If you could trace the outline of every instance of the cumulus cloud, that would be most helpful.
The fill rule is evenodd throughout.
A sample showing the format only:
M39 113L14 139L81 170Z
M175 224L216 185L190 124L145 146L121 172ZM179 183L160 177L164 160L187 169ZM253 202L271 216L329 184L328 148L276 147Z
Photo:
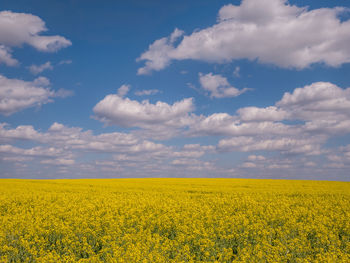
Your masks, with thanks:
M188 136L192 137L205 136L216 136L239 137L260 136L261 140L273 140L280 139L284 141L289 138L296 140L301 137L306 138L310 136L321 136L328 138L337 134L345 134L350 132L350 122L349 118L350 102L349 88L343 89L331 83L323 82L318 82L295 89L292 93L286 92L275 105L262 108L250 106L238 109L236 115L231 115L227 113L215 113L208 116L193 114L194 106L192 98L176 102L172 105L159 101L153 104L146 100L141 102L122 97L115 94L108 95L94 107L95 118L110 125L116 125L122 127L134 127L142 129L132 133L145 138L155 138L162 139L177 136Z
M327 82L317 82L301 88L297 88L291 93L288 92L284 94L281 100L276 103L276 106L283 110L288 112L289 117L285 119L300 120L305 121L304 129L309 132L319 133L322 132L330 134L338 134L350 132L350 88L343 89L334 84Z
M38 146L39 147L35 147L28 149L19 148L11 145L0 145L0 153L15 154L13 155L40 157L56 157L61 155L63 150L52 147L46 148Z
M346 134L350 132L350 127L349 114L350 110L349 105L350 99L349 95L350 89L348 88L343 89L331 83L323 82L317 82L300 88L296 88L293 92L287 92L283 95L281 100L274 105L263 108L255 107L248 107L237 109L237 115L230 115L226 113L217 113L207 116L197 116L191 124L186 134L190 136L225 136L226 138L220 140L217 146L219 152L231 151L244 152L269 151L279 152L285 154L318 155L327 153L321 146L324 146L328 139L336 135Z
M13 58L11 53L11 49L8 48L3 45L0 45L0 63L3 63L8 66L15 66L19 64L19 62L15 59Z
M73 159L74 155L65 149L60 147L44 146L37 146L29 149L17 147L9 144L0 145L0 160L7 162L12 162L19 163L25 167L27 167L26 162L37 162L41 164L48 164L58 166L66 166L75 164L75 160ZM1 134L0 136L0 142L1 140Z
M0 123L0 142L4 141L13 140L38 140L41 138L41 134L32 127L34 126L28 125L21 125L14 129L7 129L8 125L9 124L4 123Z
M150 45L148 50L141 55L136 61L142 61L146 59L145 66L138 69L138 75L148 75L153 71L157 71L161 70L166 67L170 64L171 57L169 57L170 53L174 48L173 46L176 40L180 38L184 33L184 32L176 28L172 34L168 37L165 37L155 41L154 43Z
M198 116L186 133L191 136L223 136L227 137L218 141L217 152L277 152L283 156L305 156L305 160L292 164L276 162L264 165L260 162L266 162L265 157L260 155L250 155L247 161L239 167L243 168L268 169L277 170L294 168L293 172L302 169L317 167L340 169L345 169L350 166L350 151L344 148L331 154L325 143L332 137L350 132L349 109L349 88L341 88L332 83L322 82L317 82L296 89L292 92L286 92L275 105L263 108L253 107L246 107L237 110L237 115L230 115L226 113L217 113L207 116ZM312 160L311 156L319 156L328 154L329 163L321 164Z
M16 155L26 160L30 158L34 160L39 160L41 164L49 166L55 163L68 168L101 169L95 171L112 172L114 168L124 173L128 171L140 171L139 167L151 175L172 171L173 175L181 175L177 173L178 167L182 167L181 172L184 170L199 174L213 171L224 174L235 168L247 171L251 169L263 169L264 173L270 175L284 170L296 173L301 171L308 172L319 167L323 169L338 169L342 174L350 165L350 146L345 146L335 150L330 149L327 143L330 138L350 132L349 109L349 88L341 88L334 84L325 82L316 82L283 94L280 100L273 105L265 107L247 107L238 109L236 114L216 113L207 116L194 114L194 104L192 99L186 99L170 104L163 102L138 101L115 94L108 95L94 107L95 118L108 124L123 127L136 127L127 132L115 132L98 134L75 127L69 127L55 122L46 132L35 130L31 125L23 125L13 128L4 123L0 124L0 143L4 144L1 149L0 161L16 161ZM217 154L226 154L226 152L243 152L249 154L248 158L239 165L220 170L215 164ZM181 137L197 137L185 139L195 141L202 136L214 136L212 145L186 144L182 146L170 146L153 140ZM48 158L35 156L26 149L21 150L19 146L22 140L29 140L41 145L37 150L52 148L61 150L59 155ZM104 154L108 159L83 165L77 158L91 154ZM48 84L48 80L44 78L36 82ZM269 160L275 153L278 158Z
M80 128L74 127L68 127L62 124L54 122L56 123L52 124L47 133L42 135L38 140L43 143L52 143L61 147L65 146L73 149L77 149L86 151L105 152L115 152L122 151L123 147L128 147L134 145L138 143L138 139L131 134L121 133L116 132L112 133L106 133L98 135L93 135L91 131L84 131Z
M314 156L308 156L307 158L304 156L301 157L297 155L291 156L276 155L266 158L262 161L256 160L247 160L242 163L239 167L239 173L252 176L252 174L257 175L257 174L262 175L263 178L282 178L317 179L330 179L329 175L330 171L329 170L334 168L329 167L330 163L322 164L317 162L318 157ZM331 174L336 174L333 170ZM342 167L343 171L346 170Z
M214 152L215 146L202 146L198 144L192 144L184 145L182 148L170 146L144 139L129 133L120 133L116 132L99 134L95 135L89 130L85 131L78 127L68 127L59 123L53 123L49 129L45 132L36 130L31 126L20 126L12 128L5 124L0 124L0 142L6 142L0 146L0 162L24 162L29 165L36 163L45 167L56 166L65 167L72 169L76 172L82 169L95 172L110 172L121 171L125 172L136 168L136 172L140 172L139 166L142 166L143 177L147 174L154 176L154 172L164 173L165 171L169 171L169 167L175 169L171 164L174 160L182 160L191 158L192 162L188 169L192 171L202 171L209 167L213 168L213 163L203 162L198 159L208 152ZM29 149L21 148L10 144L17 143L21 140L28 140L41 145ZM91 154L103 154L104 160L95 159L92 163L82 163L80 157L88 156Z
M0 74L0 114L7 116L24 109L36 106L40 106L53 101L52 98L57 97L64 97L71 94L69 91L63 90L56 92L49 88L50 82L47 78L43 77L39 77L32 81L25 81L17 79L10 79Z
M158 151L168 149L167 147L161 144L139 138L133 134L116 132L94 135L91 130L85 131L78 127L68 127L60 123L54 122L46 132L39 132L29 125L23 125L12 129L5 123L0 124L0 142L8 142L20 140L30 140L38 143L51 145L56 148L68 150L76 150L90 152L115 153L127 153L132 154Z
M195 31L191 34L184 36L178 45L170 41L171 37L161 38L150 45L148 50L139 57L138 61L145 61L145 66L139 69L139 74L148 74L152 71L158 71L170 65L171 61L188 59L224 63L240 59L257 60L261 63L272 64L280 67L302 69L308 67L314 63L323 63L329 66L336 67L350 62L350 48L348 44L350 39L350 25L349 20L343 21L339 18L339 14L348 10L342 7L330 8L323 8L310 10L306 7L298 7L290 4L285 0L242 0L240 5L229 4L222 7L219 11L217 23L210 27Z
M240 108L237 112L241 120L246 122L257 121L259 122L264 121L280 121L288 118L288 112L285 111L278 108L274 106L270 106L265 108L251 107Z
M112 124L124 127L137 127L146 128L157 125L175 127L185 125L188 115L194 108L194 106L192 98L187 98L170 105L164 102L159 101L154 104L150 103L147 99L141 102L127 98L123 98L118 95L111 94L108 95L93 108L95 114L95 118L108 124Z
M272 138L260 137L246 137L242 136L240 137L235 137L227 139L223 139L219 141L218 146L218 151L240 151L244 152L261 151L279 151L283 153L303 154L314 155L318 155L322 153L321 148L321 144L325 143L325 137L308 137L304 138L300 137L278 137Z
M262 122L243 122L238 119L237 116L231 116L225 113L218 114L213 114L207 117L203 116L195 121L190 127L188 134L192 136L204 135L213 136L211 135L238 136L243 136L267 134L274 135L291 135L301 131L300 127L289 125L279 122L264 121Z
M4 115L9 115L11 114L29 107L38 106L52 101L50 98L54 96L54 92L47 87L50 85L49 80L43 77L39 77L33 81L26 81L15 79L9 79L4 76L0 76L0 113Z
M221 75L217 74L216 75L212 73L205 74L199 73L199 81L202 87L205 91L209 92L210 96L211 97L220 98L231 97L235 97L240 95L248 90L247 88L240 90L230 85L227 79Z
M199 116L191 125L188 134L193 135L215 135L238 136L247 136L268 134L271 135L286 135L291 136L294 134L320 134L328 136L336 134L345 134L350 132L350 88L343 89L331 83L325 82L317 82L300 88L296 88L292 93L287 92L283 95L281 100L274 105L263 108L255 107L245 107L237 110L237 115L230 115L226 113L217 113L207 116Z
M21 13L17 13L9 11L2 11L0 14L0 43L7 46L20 46L24 44L30 45L40 51L53 52L65 47L71 45L71 42L65 38L61 36L41 36L40 33L47 31L47 29L43 20L37 16L31 14Z
M43 71L48 70L52 70L53 68L53 67L50 61L47 62L41 65L34 65L34 64L28 67L29 71L33 74L36 75L43 72Z
M19 47L25 44L29 45L35 48L36 50L46 52L54 52L60 49L71 45L71 41L61 36L56 35L54 36L44 36L39 34L48 31L43 20L37 16L25 13L17 13L9 11L0 11L0 62L4 63L9 66L13 66L18 64L18 61L12 58L11 53L11 47Z
M350 108L350 88L343 89L334 84L327 82L317 82L300 88L296 88L292 93L286 92L280 101L275 104L282 108L289 108L295 111L299 111L295 114L302 112L302 118L313 118L312 113L317 112L333 112L342 113L348 115L350 114L349 110ZM310 115L305 114L309 111Z

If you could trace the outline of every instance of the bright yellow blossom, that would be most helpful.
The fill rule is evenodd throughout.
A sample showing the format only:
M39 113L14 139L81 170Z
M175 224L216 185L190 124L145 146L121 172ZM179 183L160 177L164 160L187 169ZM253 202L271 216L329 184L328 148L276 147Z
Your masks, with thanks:
M350 262L350 184L345 182L265 180L221 179L123 179L79 180L15 180L1 179L0 184L0 262L213 262Z

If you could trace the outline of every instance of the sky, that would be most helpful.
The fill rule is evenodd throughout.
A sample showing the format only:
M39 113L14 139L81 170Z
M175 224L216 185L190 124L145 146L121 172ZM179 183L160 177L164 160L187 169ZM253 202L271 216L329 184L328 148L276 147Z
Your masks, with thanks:
M331 1L269 0L215 1L209 0L175 1L163 0L137 1L49 0L2 0L0 6L0 178L118 178L141 177L211 177L300 179L349 181L350 151L350 5L348 0Z

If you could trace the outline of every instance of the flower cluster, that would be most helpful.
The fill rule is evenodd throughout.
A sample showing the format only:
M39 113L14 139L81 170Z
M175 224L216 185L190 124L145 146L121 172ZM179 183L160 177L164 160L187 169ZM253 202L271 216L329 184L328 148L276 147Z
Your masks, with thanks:
M89 180L9 180L0 180L0 262L258 262L350 262L350 184L343 182L261 180L219 179L111 179Z

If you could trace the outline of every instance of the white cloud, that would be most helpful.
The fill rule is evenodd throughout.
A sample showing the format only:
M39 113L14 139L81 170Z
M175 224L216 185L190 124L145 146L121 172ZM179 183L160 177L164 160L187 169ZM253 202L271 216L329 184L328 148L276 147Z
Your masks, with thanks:
M133 176L140 174L140 176L155 176L155 172L162 175L171 168L172 172L176 172L176 168L170 165L174 160L179 159L184 160L189 158L193 161L187 168L191 171L205 171L213 168L213 164L208 162L204 162L197 159L207 152L214 152L215 146L202 146L198 144L193 144L185 145L181 148L169 146L143 139L131 134L114 132L95 135L90 131L84 131L80 128L76 127L68 127L59 123L55 123L45 132L40 132L36 130L31 126L21 126L11 129L5 124L0 124L0 142L4 142L9 143L13 142L17 143L22 139L29 140L42 145L29 149L25 149L8 144L0 146L0 162L26 162L25 164L29 166L35 164L42 168L54 166L66 167L79 174L81 169L86 168L89 172L98 173L114 172L117 170L125 175L129 171L133 171ZM103 159L95 158L91 165L83 161L87 155L90 159L91 154L102 154ZM181 175L186 175L186 171ZM86 173L81 175L86 177ZM53 174L57 171L54 169Z
M201 116L194 118L187 133L191 135L212 135L243 136L262 135L267 134L272 135L291 136L296 134L307 135L319 134L329 136L336 134L345 134L350 132L350 88L343 89L331 83L325 82L317 82L300 88L296 88L292 93L287 92L283 95L282 99L273 106L269 106L264 108L254 107L245 107L237 110L237 115L232 116L226 113L217 113L207 116ZM290 122L289 125L286 121Z
M263 108L253 107L242 108L237 110L237 115L232 116L226 113L217 113L207 116L198 116L191 125L187 134L193 136L201 136L205 135L214 136L223 135L228 137L219 141L216 149L220 152L230 151L243 152L270 151L290 155L296 155L313 156L327 153L327 148L323 148L328 139L337 134L346 134L350 132L349 109L349 89L343 89L331 83L321 82L317 82L295 90L290 93L285 93L280 100L273 106ZM303 161L304 164L299 167L312 167L314 161ZM280 166L273 164L270 168L287 169L287 165ZM258 160L256 155L251 155L248 160L255 163ZM335 161L336 157L330 157L330 161Z
M294 110L302 111L303 113L310 112L336 112L345 114L350 115L350 88L344 89L339 87L334 84L327 82L316 82L301 88L296 88L292 93L286 92L280 101L275 104L283 108L290 108ZM304 118L309 116L302 115ZM311 114L310 117L314 117Z
M136 91L134 94L138 96L145 96L154 95L160 92L159 90L155 89L148 89L150 90L146 90Z
M75 160L71 159L58 158L56 159L50 159L42 160L41 163L44 164L57 165L62 166L60 165L66 166L73 165L75 164Z
M230 128L236 124L236 118L226 113L215 113L206 117L202 116L200 117L202 118L198 118L196 122L191 125L189 133L197 136L201 134L202 135L216 135L229 134L230 132L229 133Z
M17 13L9 11L0 11L0 43L7 46L19 46L23 44L28 44L40 51L53 52L65 47L71 45L71 42L65 38L60 36L40 36L39 34L43 32L47 31L44 21L37 16L31 14L21 13Z
M40 106L47 103L52 102L52 98L57 97L63 97L71 94L69 91L63 90L56 92L49 88L50 82L47 78L43 77L39 77L32 81L25 81L17 79L9 79L4 76L0 75L0 114L7 116L24 109L29 107Z
M244 136L259 135L265 134L276 135L291 135L297 132L301 132L300 127L285 124L278 122L265 121L261 122L242 122L235 116L231 116L225 113L220 113L218 114L213 114L207 117L203 117L198 120L191 125L188 134L193 136L208 135Z
M288 118L288 113L274 106L270 106L265 108L251 107L240 108L237 112L238 113L241 120L244 121L248 122L253 121L260 121L258 122L267 121L280 121Z
M308 67L314 63L324 63L329 66L335 67L350 62L350 25L349 20L341 21L338 15L347 9L339 7L309 10L305 7L299 7L291 5L285 0L243 0L239 6L229 4L222 7L219 12L217 24L207 28L197 31L183 38L177 46L170 41L171 37L159 39L150 45L149 49L140 56L139 61L145 61L145 66L139 69L139 74L148 74L154 70L158 71L168 66L172 60L180 60L189 59L221 63L239 59L257 60L262 63L272 64L285 68L295 68L300 69Z
M95 114L95 118L108 124L112 124L124 127L138 127L147 128L157 126L161 126L180 127L184 125L189 113L194 109L192 98L184 99L181 101L176 102L172 105L159 101L157 103L153 104L146 100L140 102L126 98L122 98L116 94L107 95L107 96L96 105L93 109Z
M5 144L0 150L0 162L19 162L14 157L18 156L28 163L38 163L47 167L58 165L67 169L77 169L96 166L90 171L112 173L115 168L126 176L164 175L164 173L181 176L180 171L192 176L212 173L224 175L235 169L248 173L249 169L244 168L259 169L266 176L275 175L282 170L295 175L312 171L322 173L319 169L326 169L328 164L340 174L346 174L346 170L350 165L350 145L332 151L326 143L329 139L340 134L350 132L349 109L349 89L343 89L331 83L317 82L285 93L276 104L262 108L248 107L238 109L236 114L216 113L207 116L194 114L194 104L192 99L186 99L170 104L163 102L151 103L146 100L141 102L113 94L107 96L96 105L94 109L96 118L106 123L126 127L137 127L125 133L115 132L98 134L75 127L68 127L55 122L46 132L36 130L31 126L25 124L12 129L4 123L0 124L0 143ZM221 169L215 165L217 155L232 152L249 152L247 160L240 165L233 162L231 167ZM214 140L213 145L186 144L182 146L170 146L151 140L178 137L190 142L196 141L199 136L221 136L209 140ZM27 149L18 148L22 140L29 140L41 145L39 148ZM90 159L91 155L102 155L104 160L96 162L97 158L91 163L82 162L82 160ZM44 157L50 147L59 150L57 155ZM45 77L32 82L48 85L49 81ZM274 155L279 156L275 159L268 159ZM195 138L181 138L186 136Z
M281 100L274 105L263 108L253 107L246 107L237 110L237 115L230 115L226 113L216 113L206 116L193 114L194 106L191 99L186 99L170 105L164 102L159 102L152 104L147 101L140 102L114 95L108 95L94 107L95 118L109 124L125 127L136 127L142 129L131 132L135 135L145 139L149 138L166 139L181 136L197 137L202 136L227 136L219 141L217 151L241 151L245 152L264 151L275 151L288 154L317 155L324 153L322 146L329 138L337 134L345 134L350 132L349 112L348 107L349 101L349 89L343 89L331 83L317 82L284 94ZM184 150L180 153L173 153L176 157L187 156L203 156L200 150L191 152Z
M19 126L15 129L7 129L5 128L9 125L2 123L0 123L0 143L3 139L4 141L13 140L38 140L40 139L42 135L33 128L32 126L28 125L23 125Z
M218 144L218 151L240 151L244 152L261 151L279 151L283 153L303 154L314 155L318 155L322 153L321 146L325 141L325 137L308 137L304 138L292 137L261 138L257 137L232 137L234 138L220 140Z
M52 147L46 148L44 148L39 146L28 149L19 148L11 145L0 145L0 153L4 153L18 155L23 156L44 157L56 157L62 155L63 150Z
M210 93L210 97L220 98L231 97L235 97L240 95L248 90L247 88L240 90L230 85L226 78L218 74L216 75L212 74L214 73L209 73L204 75L201 73L199 73L199 81L203 89L209 92Z
M70 158L74 155L59 147L49 147L37 146L32 148L26 149L21 148L6 144L7 145L0 145L0 159L6 162L19 162L26 166L28 166L22 162L29 162L38 161L42 164L48 164L58 166L64 166L71 165L75 164L75 160ZM2 158L1 155L5 155Z
M292 166L288 164L272 164L267 167L269 169L290 169Z
M70 159L66 159L58 158L56 159L50 159L42 160L41 163L43 164L60 165L66 166L67 165L71 165L75 164L75 160Z
M41 179L48 175L45 169L51 169L53 176L60 177L60 173L72 174L83 177L100 175L117 177L126 176L140 177L151 176L231 176L233 170L238 169L234 176L252 176L247 168L258 169L262 177L281 177L281 170L285 171L285 176L307 173L314 171L320 177L319 170L315 171L316 167L338 169L336 174L343 174L350 165L350 146L341 147L333 151L320 149L327 138L323 136L278 136L266 134L259 136L248 136L228 137L220 141L216 149L213 145L186 144L181 147L167 146L163 144L145 140L133 134L113 132L96 135L77 127L68 127L59 123L54 123L46 132L36 130L31 126L24 125L12 128L5 124L0 124L0 142L5 144L0 146L0 161L3 167L11 167L13 172L23 175L35 171L45 171L40 175ZM225 168L215 165L217 153L224 154L224 151L235 151L246 152L263 151L258 154L251 154L243 164ZM41 145L27 149L18 146L23 139L28 140ZM277 158L268 158L263 155L265 151L278 151ZM326 162L320 154L328 154L330 162ZM95 157L91 162L85 160L90 158ZM16 146L10 144L16 142ZM100 153L102 158L97 157ZM209 156L211 161L207 161Z
M58 89L60 90L55 91L55 93L54 97L64 98L69 97L74 95L74 91L70 90L62 89Z
M128 85L125 84L121 86L118 90L118 96L123 97L128 93L131 87L132 86Z
M347 146L341 146L334 149L332 149L328 150L327 155L327 159L330 161L333 168L343 168L347 167L350 168L350 145L345 145ZM325 161L324 166L327 167L328 162L326 162Z
M180 166L184 172L186 170L193 171L212 171L216 169L215 165L211 162L209 162L198 160L189 159L185 158L186 159L176 159L171 162L172 165L176 167Z
M255 163L251 162L245 162L239 167L246 168L256 168L257 166Z
M8 48L3 45L0 45L0 64L3 63L8 66L15 66L19 64L19 62L15 59L13 58L11 53L11 49Z
M131 146L129 149L129 151L133 153L143 152L153 152L162 150L166 148L164 145L156 143L149 141L142 141L144 142Z
M316 133L338 134L350 132L350 88L343 89L329 82L317 82L301 88L297 88L291 93L288 92L284 94L281 100L276 103L277 106L284 111L288 112L289 117L285 119L293 119L307 121L303 127L306 131Z
M25 44L32 46L39 51L48 52L54 52L60 49L71 45L71 42L67 39L61 36L56 35L54 36L42 36L41 33L48 31L43 20L37 16L31 14L21 13L17 13L9 11L0 11L0 62L2 62L9 66L13 66L19 63L11 57L11 47L19 47Z
M36 75L43 72L43 71L48 70L52 70L53 68L53 67L50 61L47 62L41 65L34 65L34 64L28 67L29 71L33 74Z
M205 154L209 152L213 152L215 151L215 147L210 145L208 146L202 146L199 144L185 144L181 150L182 151L177 151L173 152L173 156L177 158L197 158L201 157Z
M106 133L98 135L93 135L91 131L84 131L80 128L73 127L71 128L59 123L52 124L47 133L42 135L38 140L43 143L51 143L60 147L68 147L72 149L76 149L80 150L98 152L119 152L124 151L130 147L138 143L139 141L136 137L131 134L121 133L116 132L110 133Z
M326 175L327 176L329 172L324 170L322 163L315 162L315 160L319 160L323 157L314 156L284 155L279 154L268 158L261 156L263 158L255 158L258 156L252 155L252 158L248 157L248 160L239 165L240 172L238 173L253 176L262 175L263 178L300 178L304 179L308 178L313 179L321 178ZM251 168L249 170L245 168Z
M133 154L149 152L157 152L167 150L168 148L161 144L138 138L132 134L115 132L109 133L103 133L95 136L91 131L84 131L80 128L76 127L68 127L62 124L54 122L46 133L36 131L32 126L19 126L15 129L11 129L5 124L0 124L0 141L8 142L20 140L29 140L43 144L49 144L56 148L63 149L66 151L71 151L75 150L89 152L116 153Z
M182 36L184 32L176 28L173 33L169 37L165 37L155 41L154 43L150 45L148 50L141 55L137 60L138 61L146 60L144 67L138 69L138 75L145 75L150 74L153 70L158 71L164 68L170 64L170 60L169 53L173 48L174 43L178 38Z

